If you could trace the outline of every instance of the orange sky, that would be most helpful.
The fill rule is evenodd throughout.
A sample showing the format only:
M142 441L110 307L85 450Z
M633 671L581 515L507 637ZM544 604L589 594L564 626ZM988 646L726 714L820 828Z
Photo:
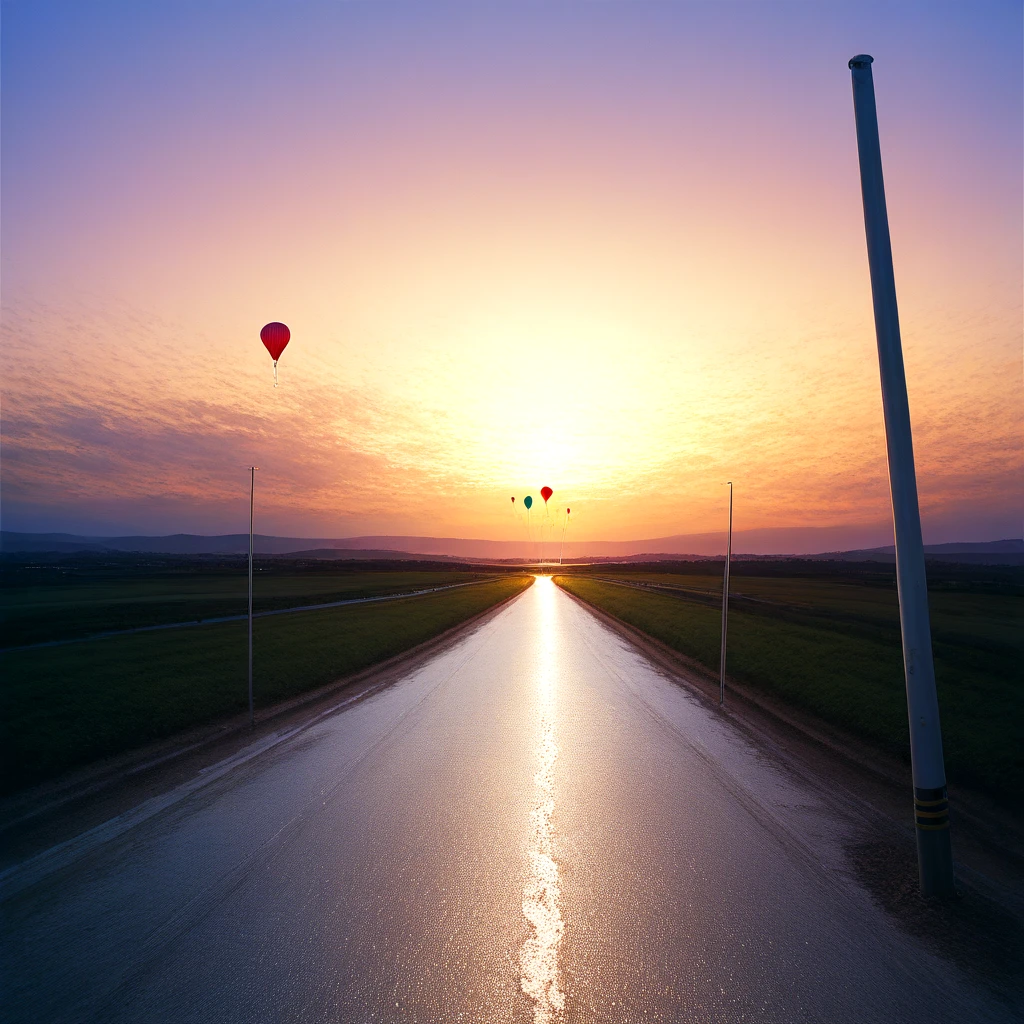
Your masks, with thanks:
M326 4L303 22L276 6L240 34L187 3L117 26L67 14L59 32L23 10L5 25L5 46L20 49L4 70L4 321L3 528L98 532L236 532L246 527L246 464L260 464L260 531L314 537L388 533L518 538L509 500L552 485L557 505L571 504L578 538L626 539L719 529L730 478L737 482L737 529L885 523L889 506L847 57L873 51L926 541L1021 536L1020 53L1003 38L1021 19L1011 5L993 4L974 20L943 7L937 15L838 14L809 25L794 4L738 24L706 7L689 18L652 7L564 8L551 25L539 14L392 11L388 18ZM258 330L268 319L288 322L293 334L276 392ZM937 75L932 54L957 43L956 76ZM274 38L273 74L254 71L250 56ZM762 59L786 41L786 59Z

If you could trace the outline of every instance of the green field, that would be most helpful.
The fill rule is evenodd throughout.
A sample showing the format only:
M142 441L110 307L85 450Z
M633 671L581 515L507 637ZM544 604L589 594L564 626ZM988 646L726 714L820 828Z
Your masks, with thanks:
M154 558L142 566L134 556L111 559L72 557L58 562L38 564L5 561L0 578L0 648L87 636L98 633L175 622L199 620L246 613L248 580L246 559L204 562L193 559ZM395 570L393 563L385 570L326 562L298 562L280 559L257 559L254 574L254 610L258 612L296 606L404 592L485 578L480 572L429 568Z
M78 643L0 654L4 682L0 692L0 740L4 763L2 792L10 792L96 759L114 754L220 717L244 711L247 701L246 627L243 621L82 641ZM416 646L531 585L532 577L519 575L430 595L257 619L254 626L254 690L259 708L344 677Z
M734 575L729 622L728 672L732 678L852 732L904 758L910 758L897 598L890 571L840 578ZM1024 756L1020 742L1024 723L1024 598L1019 584L1001 574L994 583L981 568L936 581L930 594L935 662L949 778L1015 801L1024 781ZM717 673L719 660L721 576L636 572L600 573L619 582L606 582L589 573L555 578L562 587L661 641ZM621 582L660 586L668 590L640 590Z

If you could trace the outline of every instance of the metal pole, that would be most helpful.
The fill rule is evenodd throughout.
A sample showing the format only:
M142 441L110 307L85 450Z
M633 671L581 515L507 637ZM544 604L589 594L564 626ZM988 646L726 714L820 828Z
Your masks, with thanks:
M727 640L727 621L729 590L733 512L733 483L729 481L730 492L729 503L729 517L727 551L725 563L723 585L721 640L720 665L720 705L724 706L725 699L726 660Z
M257 467L250 466L250 519L249 542L248 579L248 702L250 722L250 727L254 727L253 672L253 555L254 548L253 535L254 485L254 475Z
M896 553L897 578L909 721L920 888L925 896L949 896L955 893L942 742L932 652L925 567L906 381L902 353L892 256L885 198L870 55L859 55L850 59L866 234L879 361Z

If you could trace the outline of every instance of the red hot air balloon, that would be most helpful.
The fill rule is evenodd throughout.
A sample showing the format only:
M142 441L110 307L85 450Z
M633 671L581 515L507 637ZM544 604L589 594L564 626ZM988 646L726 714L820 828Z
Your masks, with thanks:
M570 513L571 511L571 509L567 507L566 511L567 517Z
M277 385L277 362L290 340L290 330L285 324L278 322L272 322L265 325L260 332L261 339L272 358L274 366L275 388Z
M515 497L513 496L512 495L511 500L512 504L516 503L515 502Z
M549 486L545 486L541 488L541 495L545 503L546 504L553 493L553 491Z

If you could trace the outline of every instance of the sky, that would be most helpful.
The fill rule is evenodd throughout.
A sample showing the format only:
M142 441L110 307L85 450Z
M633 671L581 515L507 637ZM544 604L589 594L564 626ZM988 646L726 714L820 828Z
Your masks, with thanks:
M103 534L244 532L248 525L248 465L256 464L258 532L313 537L402 534L518 540L528 527L509 501L553 487L552 509L570 507L576 540L623 540L722 530L733 479L736 530L828 528L832 547L891 540L891 520L848 58L872 55L926 543L1022 536L1022 16L1020 3L428 3L16 0L2 4L3 373L0 495L3 529ZM258 330L274 319L292 328L277 387Z

